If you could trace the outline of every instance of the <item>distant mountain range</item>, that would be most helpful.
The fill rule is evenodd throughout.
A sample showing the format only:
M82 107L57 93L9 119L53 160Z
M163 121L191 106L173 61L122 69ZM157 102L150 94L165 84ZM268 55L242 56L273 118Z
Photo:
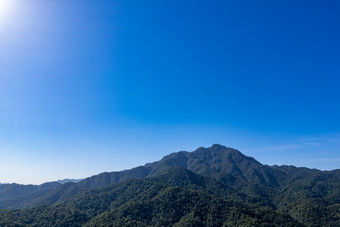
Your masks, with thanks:
M0 226L146 226L242 226L247 225L254 226L340 226L340 170L327 171L289 166L273 166L263 165L251 157L246 156L234 149L216 144L208 148L201 147L192 152L181 151L166 156L159 161L151 163L128 170L117 172L103 173L81 180L65 180L47 183L38 186L30 185L6 184L0 184Z
M62 180L58 180L55 182L62 184L64 184L70 182L76 183L81 181L84 179L64 179Z

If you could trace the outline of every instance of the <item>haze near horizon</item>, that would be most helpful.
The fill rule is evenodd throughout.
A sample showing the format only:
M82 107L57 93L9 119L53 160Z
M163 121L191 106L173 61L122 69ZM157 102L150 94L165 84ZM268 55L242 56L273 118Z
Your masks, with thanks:
M202 1L64 0L22 0L0 1L0 182L34 184L66 178L83 178L106 171L119 171L157 160L170 153L182 150L191 151L217 143L234 148L264 164L283 164L328 170L340 168L340 89L340 41L340 3L336 1Z

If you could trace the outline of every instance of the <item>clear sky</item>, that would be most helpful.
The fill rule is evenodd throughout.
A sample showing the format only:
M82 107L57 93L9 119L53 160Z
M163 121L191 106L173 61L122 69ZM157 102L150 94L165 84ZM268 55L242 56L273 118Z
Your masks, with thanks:
M107 171L116 171L155 161L167 154L181 150L191 151L201 146L208 146L218 143L235 148L265 164L284 164L329 170L340 167L340 4L338 0L320 1L305 0L259 1L142 0L0 0L0 182L39 183L66 178L81 178Z

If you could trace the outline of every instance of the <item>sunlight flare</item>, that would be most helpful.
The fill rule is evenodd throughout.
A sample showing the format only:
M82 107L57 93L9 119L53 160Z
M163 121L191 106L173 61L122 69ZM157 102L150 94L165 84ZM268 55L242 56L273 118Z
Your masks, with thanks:
M13 1L9 0L0 0L0 16L4 16L2 15L6 13L10 10L11 6L11 2Z

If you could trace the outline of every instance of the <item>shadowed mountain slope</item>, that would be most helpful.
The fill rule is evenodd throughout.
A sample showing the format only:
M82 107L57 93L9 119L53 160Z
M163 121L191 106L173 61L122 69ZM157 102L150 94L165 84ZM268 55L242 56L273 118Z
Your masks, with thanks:
M267 225L274 223L278 225L297 226L301 224L288 215L279 213L267 206L250 202L247 196L239 193L230 187L214 179L195 174L188 170L178 167L171 167L154 177L138 180L127 181L99 189L87 191L68 201L57 205L40 207L24 210L0 211L0 225L3 226L16 224L16 226L81 226L85 224L89 226L158 226L189 225L193 223L199 226L244 225Z
M284 214L281 218L285 219L286 215L300 223L310 226L340 226L340 170L327 171L289 166L273 166L263 165L251 157L246 156L234 149L218 145L206 148L199 148L192 152L182 151L168 155L158 161L131 169L118 172L104 173L87 178L77 183L70 182L62 185L51 185L45 190L37 190L37 186L29 186L23 189L14 184L15 192L11 192L10 187L5 185L2 189L0 197L0 208L6 209L23 208L33 208L26 211L28 216L37 219L40 205L51 211L47 214L58 212L69 212L68 208L77 213L70 217L74 224L81 217L83 223L93 223L90 219L94 218L100 223L106 223L111 218L119 221L114 223L138 223L142 225L151 225L156 221L152 217L159 207L167 206L160 201L156 202L152 200L162 191L170 187L183 190L184 200L178 199L184 203L194 205L185 196L191 197L193 191L201 193L204 198L217 198L216 202L223 204L227 201L240 205L245 205L248 215L255 209L263 209L277 217ZM172 216L168 216L161 214L160 218L171 219L172 224L178 223L187 224L187 220L198 220L197 209L193 213L181 210L179 214L183 219L183 223ZM145 221L139 212L127 215L127 210L140 209L137 207L149 208L152 216L145 216ZM5 211L1 213L4 217L15 218L15 212ZM255 219L247 219L246 223L257 223ZM21 211L16 211L21 218L26 217ZM47 220L54 220L52 216L47 217L41 216ZM223 224L230 223L229 215ZM199 220L208 224L206 219ZM6 195L12 198L6 200ZM22 223L27 223L26 218ZM210 213L202 208L205 212Z
M104 173L87 178L77 183L69 182L55 188L56 189L39 194L39 192L29 195L29 199L25 198L20 200L15 199L10 201L0 201L0 208L15 208L32 207L40 205L47 205L62 202L67 200L86 190L104 187L110 185L132 179L142 179L156 175L170 167L180 167L185 168L195 173L214 178L244 192L252 194L256 197L269 197L273 196L272 189L305 177L322 174L322 171L286 166L280 167L263 165L251 157L246 156L234 149L216 144L211 147L207 148L202 147L192 152L180 151L166 156L159 161L151 163L128 170L118 172Z

